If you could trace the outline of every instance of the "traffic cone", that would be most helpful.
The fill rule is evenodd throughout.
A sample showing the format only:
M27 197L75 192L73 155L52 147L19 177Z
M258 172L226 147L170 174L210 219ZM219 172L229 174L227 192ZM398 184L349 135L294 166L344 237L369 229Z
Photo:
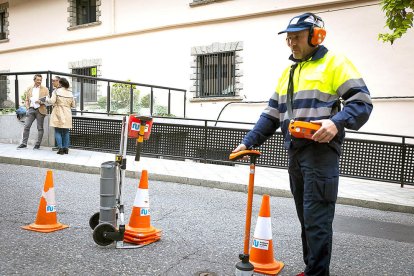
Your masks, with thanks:
M276 260L273 256L272 228L271 224L270 209L270 199L269 195L263 195L262 204L260 209L259 216L257 221L252 245L250 249L250 261L254 267L254 271L260 273L270 275L277 275L281 271L285 264Z
M43 190L38 209L37 216L35 222L31 224L26 226L22 226L23 229L34 231L47 233L67 228L69 226L59 223L57 220L55 194L53 182L53 178L52 171L48 170L47 172Z
M129 223L125 228L124 239L125 242L133 243L138 244L148 244L157 241L161 238L161 230L151 226L150 219L149 197L148 186L148 174L147 170L143 170L141 176L134 203Z

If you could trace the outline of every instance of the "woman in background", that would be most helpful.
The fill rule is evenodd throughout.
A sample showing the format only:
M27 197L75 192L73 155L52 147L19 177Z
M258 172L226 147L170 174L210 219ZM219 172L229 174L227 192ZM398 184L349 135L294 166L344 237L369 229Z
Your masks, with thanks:
M71 108L75 108L75 101L72 93L69 89L69 83L67 79L62 77L59 80L60 87L53 92L51 98L46 101L54 106L51 114L50 121L50 126L55 127L55 138L58 148L57 154L68 154L69 140L69 131L72 127L72 115Z

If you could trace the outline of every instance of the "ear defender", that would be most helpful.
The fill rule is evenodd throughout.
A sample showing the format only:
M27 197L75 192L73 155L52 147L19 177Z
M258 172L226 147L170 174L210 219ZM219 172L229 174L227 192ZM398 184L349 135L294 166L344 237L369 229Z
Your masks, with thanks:
M309 33L308 42L310 46L315 47L323 42L326 36L326 31L324 28L324 24L323 20L319 17L313 14L311 14L314 18L315 22L311 28Z

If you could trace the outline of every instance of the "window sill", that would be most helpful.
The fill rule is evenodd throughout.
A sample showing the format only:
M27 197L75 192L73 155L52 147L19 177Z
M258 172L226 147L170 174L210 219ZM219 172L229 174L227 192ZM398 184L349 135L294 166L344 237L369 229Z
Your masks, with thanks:
M190 7L194 7L210 4L217 2L229 1L227 0L202 0L198 1L194 1L189 4Z
M92 27L96 26L101 25L101 21L96 21L98 22L93 22L79 25L67 27L69 28L66 29L70 31L73 30L85 28Z
M239 96L230 96L228 97L211 97L199 98L195 98L189 99L190 104L191 103L204 102L211 102L234 101L242 101L243 99Z
M1 38L0 43L5 43L9 42L9 39L2 39Z

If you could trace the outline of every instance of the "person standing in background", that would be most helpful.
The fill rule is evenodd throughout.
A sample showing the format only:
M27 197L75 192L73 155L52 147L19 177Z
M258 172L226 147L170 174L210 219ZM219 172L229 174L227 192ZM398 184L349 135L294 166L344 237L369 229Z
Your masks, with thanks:
M47 87L41 85L42 81L42 75L36 74L34 77L34 85L29 87L25 92L25 104L27 111L27 115L24 128L22 142L16 149L22 149L27 148L27 144L30 133L30 129L35 119L37 122L38 136L35 145L33 149L40 149L40 144L41 144L44 132L43 123L44 125L44 119L47 113L46 105L40 101L39 98L44 98L49 95L49 91Z
M59 87L59 83L60 77L58 76L54 76L52 79L52 83L53 89L52 94L55 93L56 89L60 88ZM59 149L57 145L56 138L55 139L55 146L53 147L52 148L53 151L58 151L58 149ZM55 131L55 138L56 136L56 129Z
M51 98L46 101L54 106L51 115L50 122L50 126L55 128L55 137L58 148L59 148L57 154L68 154L69 150L69 130L73 127L72 122L72 115L71 108L75 108L75 101L72 93L69 89L69 83L67 79L63 77L59 79L59 88L54 91Z

